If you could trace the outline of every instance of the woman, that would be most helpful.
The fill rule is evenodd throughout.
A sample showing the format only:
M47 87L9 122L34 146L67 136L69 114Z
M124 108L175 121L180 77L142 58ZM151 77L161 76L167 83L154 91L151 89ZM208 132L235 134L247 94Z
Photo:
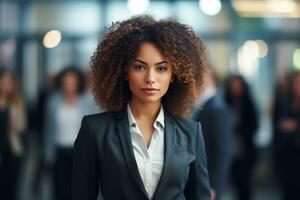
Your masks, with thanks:
M71 181L72 159L73 144L80 127L80 122L84 113L85 106L80 95L83 91L84 87L84 78L81 72L75 67L67 67L57 76L56 83L58 90L58 92L52 95L49 100L47 106L45 129L45 160L48 167L53 165L55 199L60 200L71 199Z
M210 195L205 152L200 124L181 118L187 114L189 109L194 102L202 82L202 76L205 65L205 49L203 43L189 27L173 21L156 21L148 16L140 16L112 25L100 43L91 61L93 80L93 91L97 103L110 112L83 117L80 130L74 145L74 153L72 190L73 200L96 200L99 192L100 199L115 200L119 199L136 200L151 199L164 200L191 199L195 200L210 199Z
M13 77L10 71L6 69L0 69L0 198L6 199L13 200L17 198L17 186L19 181L20 173L20 167L24 151L23 150L23 146L21 140L21 134L23 134L26 127L26 121L25 106L23 100L17 91L14 81Z
M297 72L291 76L290 85L288 83L286 86L286 91L290 91L291 94L288 93L284 96L278 97L277 106L274 110L276 111L273 116L274 124L274 139L273 143L274 147L275 163L275 167L280 183L282 187L283 197L284 200L299 199L300 195L299 187L300 185L300 174L299 170L300 166L300 100L300 72Z
M251 178L256 158L256 151L254 143L254 138L257 128L257 120L255 107L253 102L250 96L250 93L246 82L241 75L231 75L228 80L225 87L225 100L229 107L232 115L233 141L234 142L233 151L232 175L233 183L236 187L238 200L251 200Z

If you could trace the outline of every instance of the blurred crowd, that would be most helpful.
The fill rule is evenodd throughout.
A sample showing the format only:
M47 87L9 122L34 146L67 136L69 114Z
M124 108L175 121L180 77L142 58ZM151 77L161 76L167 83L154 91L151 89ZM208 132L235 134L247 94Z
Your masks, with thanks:
M21 177L22 167L31 155L30 147L35 146L36 160L30 184L32 198L41 199L41 182L46 173L50 177L53 190L53 199L57 200L64 199L71 199L70 193L73 144L80 127L82 116L102 112L102 109L95 105L91 91L90 74L79 70L78 66L70 66L65 68L54 77L48 76L45 80L45 84L41 85L38 97L35 105L29 105L22 96L19 78L5 67L0 67L0 199L11 200L21 199L18 194ZM253 99L249 85L241 75L234 74L230 75L224 80L220 81L211 69L205 71L203 92L193 108L190 117L194 120L201 122L205 141L211 187L216 199L222 199L225 192L229 187L233 188L237 200L248 200L253 199L253 175L255 167L260 155L254 139L259 126L257 107ZM274 99L272 107L273 136L271 146L272 168L282 194L282 200L300 199L300 72L296 72L279 79L274 91Z
M2 68L0 72L0 173L0 189L1 199L9 200L13 200L17 199L18 189L18 185L20 178L20 173L22 164L26 159L31 144L37 145L37 157L38 161L33 174L32 185L33 193L38 196L42 177L46 173L53 175L53 185L55 193L55 199L71 199L70 194L71 175L72 163L72 151L73 145L81 124L82 116L102 111L94 104L90 89L90 74L81 72L76 66L71 66L66 68L54 77L47 77L46 82L40 89L38 100L35 106L26 107L26 103L22 97L21 93L14 76L9 70Z

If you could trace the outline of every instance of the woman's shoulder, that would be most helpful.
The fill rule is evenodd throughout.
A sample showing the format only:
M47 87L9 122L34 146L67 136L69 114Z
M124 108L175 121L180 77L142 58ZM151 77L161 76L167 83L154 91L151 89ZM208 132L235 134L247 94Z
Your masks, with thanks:
M201 135L202 135L201 126L200 122L197 122L189 118L174 117L174 120L176 128L176 141L186 141L188 145L196 146L195 145L200 141L197 141L200 134Z
M174 120L177 125L188 127L193 128L197 128L198 124L199 126L200 124L201 123L194 120L189 117L184 117L186 118L180 117L173 117Z
M198 132L201 131L201 126L200 122L195 121L189 118L175 117L174 116L175 127L176 125L177 131L181 132L185 135L186 135L191 138L196 137Z
M83 121L88 121L90 123L94 123L92 122L99 123L103 121L109 121L113 119L115 115L115 112L99 112L101 113L89 114L91 115L86 115L83 117Z
M115 132L115 128L117 119L117 113L119 112L103 112L94 114L88 115L86 115L83 117L81 125L82 129L87 131L98 138L97 140L100 141L105 141L105 136L112 133L113 132Z

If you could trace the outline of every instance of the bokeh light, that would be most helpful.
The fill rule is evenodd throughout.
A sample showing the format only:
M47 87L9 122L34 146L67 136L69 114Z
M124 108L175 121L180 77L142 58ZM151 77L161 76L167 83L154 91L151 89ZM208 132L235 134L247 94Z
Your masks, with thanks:
M48 32L47 32L44 37L43 40L43 45L47 48L52 48L56 47L60 44L62 37L62 35L60 31L56 30L52 30Z

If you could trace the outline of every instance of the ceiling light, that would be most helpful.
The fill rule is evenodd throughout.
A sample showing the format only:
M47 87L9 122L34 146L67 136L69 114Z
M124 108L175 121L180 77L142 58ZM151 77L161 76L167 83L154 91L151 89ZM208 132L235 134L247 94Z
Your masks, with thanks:
M62 37L62 35L60 31L56 30L52 30L52 31L47 32L44 37L43 40L43 45L47 48L53 48L59 45L61 41Z
M199 6L202 11L207 15L212 16L217 15L221 10L222 6L220 0L199 0Z

